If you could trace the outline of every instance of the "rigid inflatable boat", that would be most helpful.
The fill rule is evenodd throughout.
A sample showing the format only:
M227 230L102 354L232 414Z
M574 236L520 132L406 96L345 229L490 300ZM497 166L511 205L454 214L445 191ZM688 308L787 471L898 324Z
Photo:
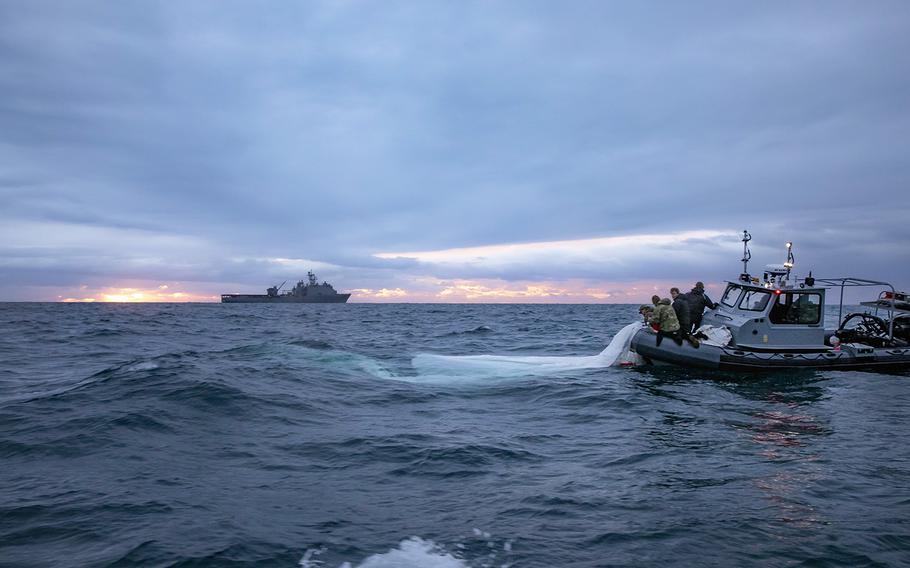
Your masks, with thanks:
M703 338L698 348L684 340L680 344L665 336L660 342L652 328L644 327L631 338L630 350L639 355L646 364L668 364L695 368L742 371L763 371L785 369L910 369L910 303L907 295L899 292L888 282L856 278L812 278L790 278L794 262L792 243L787 243L787 261L782 265L769 265L760 279L748 273L750 234L743 232L743 272L737 281L729 281L715 309L706 311L696 337ZM879 292L875 299L860 303L867 311L844 314L844 289L863 286ZM840 294L836 329L825 329L826 295L838 289Z

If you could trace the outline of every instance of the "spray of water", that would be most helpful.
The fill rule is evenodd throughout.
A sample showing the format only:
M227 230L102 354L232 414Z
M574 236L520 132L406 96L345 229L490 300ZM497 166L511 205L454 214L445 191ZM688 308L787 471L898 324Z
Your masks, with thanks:
M513 567L512 556L512 540L499 541L488 532L475 528L472 535L468 535L463 541L449 547L437 543L433 541L416 536L403 540L395 547L385 552L373 554L358 563L342 562L339 566L333 563L331 567L319 557L328 551L324 548L310 549L306 551L298 564L300 568L472 568L509 568Z

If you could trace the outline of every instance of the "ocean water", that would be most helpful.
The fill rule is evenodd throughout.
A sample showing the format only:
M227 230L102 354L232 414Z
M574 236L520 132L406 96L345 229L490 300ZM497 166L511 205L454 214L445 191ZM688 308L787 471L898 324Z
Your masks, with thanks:
M128 305L0 304L0 566L239 566L383 568L674 566L910 566L910 373L807 372L762 376L711 374L677 369L610 366L622 357L612 339L637 319L636 306L578 305Z

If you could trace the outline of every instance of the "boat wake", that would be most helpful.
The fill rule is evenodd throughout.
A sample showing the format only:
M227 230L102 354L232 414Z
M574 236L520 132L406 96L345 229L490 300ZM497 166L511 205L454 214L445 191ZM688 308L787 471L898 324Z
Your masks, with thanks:
M451 356L431 354L417 354L412 361L412 365L418 373L417 379L472 378L547 375L579 370L603 368L626 363L638 363L636 354L629 351L629 345L635 332L641 328L641 323L637 322L626 326L615 335L608 346L600 354L589 356L518 356L484 355Z

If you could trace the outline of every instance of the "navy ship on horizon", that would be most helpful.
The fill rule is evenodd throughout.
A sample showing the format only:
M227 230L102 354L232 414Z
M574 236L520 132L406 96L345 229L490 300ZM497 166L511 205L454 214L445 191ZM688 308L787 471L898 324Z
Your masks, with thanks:
M300 280L290 291L283 293L278 293L284 285L269 287L266 294L222 294L221 303L346 303L351 293L337 293L333 286L325 282L319 284L314 273L309 270L307 281Z

